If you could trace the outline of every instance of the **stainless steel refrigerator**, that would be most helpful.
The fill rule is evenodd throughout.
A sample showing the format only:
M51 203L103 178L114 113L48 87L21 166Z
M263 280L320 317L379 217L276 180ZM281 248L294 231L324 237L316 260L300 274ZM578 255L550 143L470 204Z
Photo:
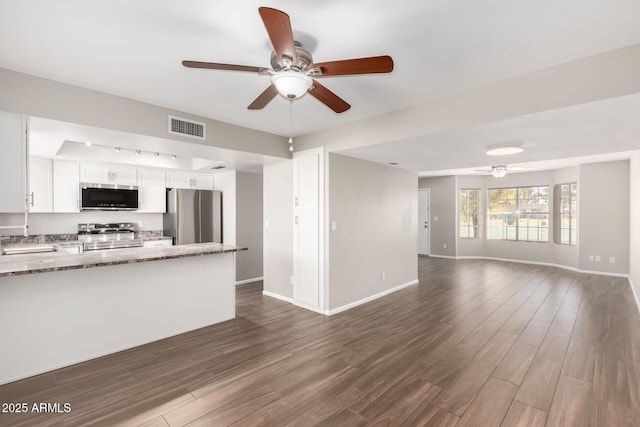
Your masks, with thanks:
M218 191L179 189L167 189L167 211L163 216L163 235L173 237L173 245L210 242L223 242L222 229L222 193Z

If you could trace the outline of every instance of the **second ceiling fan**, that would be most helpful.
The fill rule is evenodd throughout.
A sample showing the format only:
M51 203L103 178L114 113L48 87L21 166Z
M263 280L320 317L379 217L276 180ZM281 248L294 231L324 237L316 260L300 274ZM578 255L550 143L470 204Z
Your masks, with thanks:
M251 66L182 60L184 67L249 72L271 76L271 84L247 107L253 110L262 109L278 94L292 101L301 97L308 92L338 114L348 110L351 106L330 90L318 83L316 78L327 76L337 76L380 73L390 73L393 69L393 59L389 56L380 56L315 63L310 53L294 40L289 15L279 10L266 7L260 7L259 12L275 50L271 55L271 68Z

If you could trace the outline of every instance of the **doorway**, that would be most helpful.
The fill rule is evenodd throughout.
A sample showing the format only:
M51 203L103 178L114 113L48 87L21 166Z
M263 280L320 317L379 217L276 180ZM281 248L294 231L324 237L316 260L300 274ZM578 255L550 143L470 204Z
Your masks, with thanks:
M430 255L430 188L420 188L418 193L418 255Z

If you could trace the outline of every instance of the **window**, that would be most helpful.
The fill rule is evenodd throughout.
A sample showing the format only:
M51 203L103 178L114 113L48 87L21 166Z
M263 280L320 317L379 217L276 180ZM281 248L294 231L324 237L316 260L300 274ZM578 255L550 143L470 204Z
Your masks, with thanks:
M554 241L559 244L576 245L577 237L577 219L576 215L577 207L577 183L567 183L554 186L554 198L556 209L554 209L555 213Z
M480 198L480 189L461 189L459 196L459 237L467 239L475 239L479 238L479 220Z
M501 188L488 190L489 210L489 216L487 228L487 238L497 240L509 240L543 242L549 242L549 186L535 186L533 187Z

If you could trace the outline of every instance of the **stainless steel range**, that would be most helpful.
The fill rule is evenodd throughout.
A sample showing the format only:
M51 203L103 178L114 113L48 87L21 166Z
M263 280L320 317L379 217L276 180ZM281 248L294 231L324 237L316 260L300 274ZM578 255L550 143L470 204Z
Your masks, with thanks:
M122 248L143 247L143 240L135 237L135 227L133 223L85 223L83 224L78 224L78 240L82 242L84 251Z

